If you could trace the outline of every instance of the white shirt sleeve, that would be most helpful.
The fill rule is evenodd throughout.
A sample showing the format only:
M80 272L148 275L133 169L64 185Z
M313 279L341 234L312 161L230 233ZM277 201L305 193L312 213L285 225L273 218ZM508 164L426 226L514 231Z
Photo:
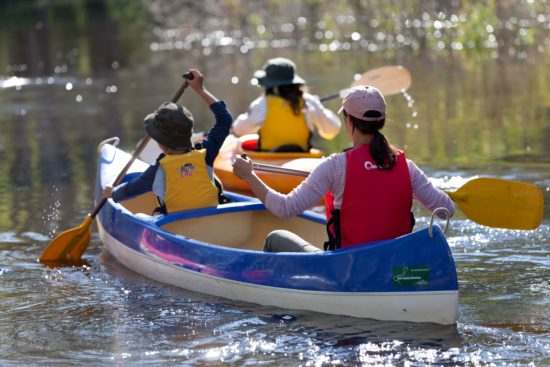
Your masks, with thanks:
M239 115L234 121L232 125L232 133L237 136L244 136L242 135L257 133L261 127L265 119L267 112L267 104L265 96L261 96L250 103L248 111Z
M304 98L306 106L306 122L312 131L314 126L322 138L329 140L333 139L339 133L341 126L340 118L332 111L324 107L318 98L308 93L304 93Z

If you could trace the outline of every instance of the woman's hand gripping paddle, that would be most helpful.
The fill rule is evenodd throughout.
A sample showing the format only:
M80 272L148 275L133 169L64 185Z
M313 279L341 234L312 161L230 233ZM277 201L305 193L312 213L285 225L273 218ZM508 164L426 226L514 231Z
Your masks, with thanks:
M84 220L78 227L67 230L55 237L49 244L43 252L39 259L39 262L57 265L66 264L77 264L82 262L81 257L88 246L91 237L90 226L94 219L108 199L104 198ZM114 187L119 184L132 164L150 139L149 135L139 143L128 162L119 174L113 184ZM185 81L170 102L176 103L184 92L188 85L187 81ZM184 73L182 78L190 80L194 78L191 72Z
M541 189L534 185L520 182L495 178L477 178L467 182L456 191L452 192L446 192L458 206L467 218L479 224L490 227L521 230L530 230L535 229L542 223L544 204L544 198ZM290 169L272 165L254 163L255 170L306 177L310 175L308 171Z

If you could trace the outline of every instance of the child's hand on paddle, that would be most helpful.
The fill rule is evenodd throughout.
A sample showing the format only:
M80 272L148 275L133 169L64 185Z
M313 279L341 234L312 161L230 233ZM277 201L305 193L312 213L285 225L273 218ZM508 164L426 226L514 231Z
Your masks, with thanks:
M102 195L104 199L105 197L106 199L111 198L112 194L112 186L108 185L103 189Z
M211 93L204 85L204 76L198 69L192 68L186 74L191 73L193 78L187 78L184 73L184 77L188 85L210 106L212 103L218 102L218 98Z
M188 71L193 75L193 79L186 79L186 81L189 85L192 88L197 91L199 91L203 89L204 77L201 72L198 69L192 68Z

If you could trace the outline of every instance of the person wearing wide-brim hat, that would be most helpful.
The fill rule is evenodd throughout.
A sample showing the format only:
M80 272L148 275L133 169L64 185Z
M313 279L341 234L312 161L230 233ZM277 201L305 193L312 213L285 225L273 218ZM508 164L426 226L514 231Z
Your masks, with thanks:
M247 182L257 198L261 200L269 210L279 217L290 217L297 216L327 195L326 203L329 210L327 214L327 233L328 241L324 244L311 244L295 234L285 230L275 230L267 236L264 246L264 251L277 252L317 252L323 249L331 250L395 238L411 232L414 225L414 218L411 211L414 198L431 211L441 207L446 208L451 217L454 212L454 203L446 193L436 188L412 160L407 159L404 152L392 146L380 130L384 127L387 115L385 99L377 88L361 85L350 89L343 101L340 111L343 116L346 135L354 146L343 152L335 153L324 159L292 193L284 195L270 188L254 173L253 163L250 159L237 156L232 170L237 176Z
M103 191L104 198L111 198L116 202L124 200L152 191L156 194L159 202L158 214L218 205L225 198L216 184L213 172L213 163L225 139L229 134L232 121L232 117L224 102L219 100L203 86L203 76L197 69L191 69L194 78L186 81L189 85L209 106L215 117L216 122L214 126L199 145L194 145L191 140L193 133L194 118L191 112L183 106L172 102L166 102L162 104L152 113L147 115L144 120L144 127L149 137L156 141L163 152L154 164L137 177L114 188L107 185Z
M305 92L303 88L306 82L296 71L296 66L290 59L279 57L267 60L262 69L253 73L258 85L264 88L263 94L252 102L247 112L238 116L233 123L232 132L237 136L259 133L258 145L253 146L247 145L246 149L266 151L308 151L311 147L310 141L314 130L317 130L321 137L328 140L332 139L339 133L341 122L337 115L323 106L318 97Z

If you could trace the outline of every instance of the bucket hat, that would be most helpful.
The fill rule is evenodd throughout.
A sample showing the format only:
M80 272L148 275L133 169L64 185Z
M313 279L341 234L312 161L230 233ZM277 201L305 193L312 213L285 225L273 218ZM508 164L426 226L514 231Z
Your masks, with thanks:
M192 147L191 139L193 130L194 118L190 111L184 107L171 102L165 102L158 107L155 112L146 116L144 120L144 127L149 136L161 144L175 150L185 150Z
M286 58L279 57L268 60L264 65L261 70L255 71L254 76L260 85L266 87L273 87L282 85L305 84L305 80L300 77L295 71L296 68L294 62Z

